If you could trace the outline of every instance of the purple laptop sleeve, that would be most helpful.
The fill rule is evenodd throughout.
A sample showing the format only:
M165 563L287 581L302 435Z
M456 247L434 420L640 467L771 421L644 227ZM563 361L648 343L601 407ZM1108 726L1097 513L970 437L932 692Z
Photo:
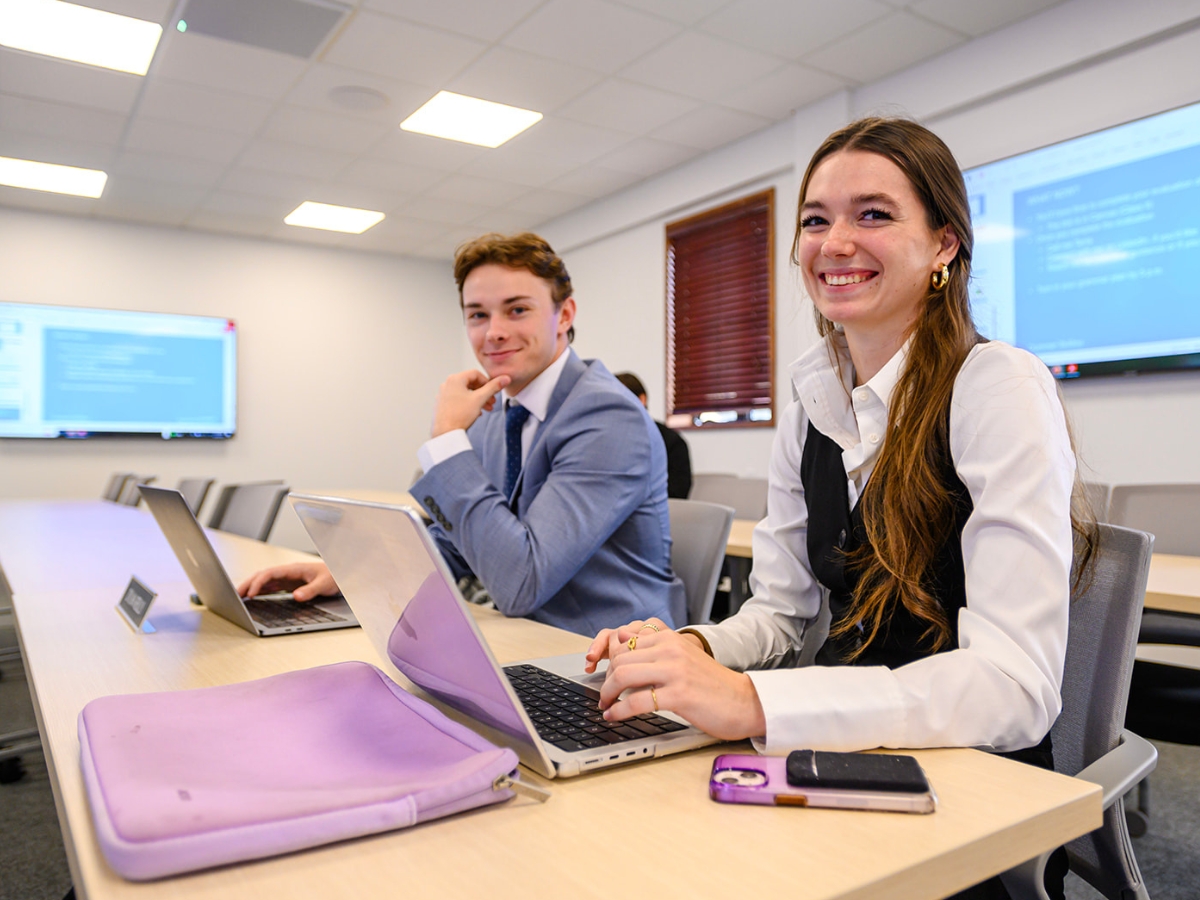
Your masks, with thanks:
M147 880L213 866L264 857L402 827L512 797L512 791L494 782L518 768L514 751L496 747L397 686L383 672L364 662L347 662L231 685L178 692L110 696L91 701L80 714L78 724L83 774L100 846L112 869L129 880Z

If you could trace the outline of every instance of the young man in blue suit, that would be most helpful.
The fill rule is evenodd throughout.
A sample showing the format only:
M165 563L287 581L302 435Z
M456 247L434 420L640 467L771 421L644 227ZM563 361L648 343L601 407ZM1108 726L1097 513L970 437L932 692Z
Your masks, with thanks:
M456 576L474 572L503 614L527 617L590 636L604 628L654 616L679 627L687 623L684 585L671 573L665 448L654 424L637 400L597 361L582 361L570 348L576 307L566 266L543 239L530 233L507 237L491 234L460 247L454 266L468 337L483 371L470 370L450 375L439 389L431 439L419 449L424 474L409 490L435 521L431 529ZM327 570L321 563L263 571L239 588L249 596L287 580L305 582L296 592L297 600L337 591Z
M597 361L583 361L570 349L576 307L566 266L543 239L529 233L510 237L488 235L461 247L454 267L468 336L483 372L470 370L450 376L439 391L431 439L418 452L425 474L409 489L434 519L433 531L456 572L474 571L502 613L532 618L583 634L654 614L678 625L685 624L684 586L671 574L665 451L652 421L626 389Z

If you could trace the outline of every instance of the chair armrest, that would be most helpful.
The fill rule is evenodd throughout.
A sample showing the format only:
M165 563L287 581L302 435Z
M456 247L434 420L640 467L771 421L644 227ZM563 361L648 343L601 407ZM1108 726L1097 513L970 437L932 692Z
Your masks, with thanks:
M1154 770L1157 760L1157 750L1154 745L1129 730L1123 730L1117 746L1082 770L1074 777L1098 784L1103 788L1103 809L1108 808Z

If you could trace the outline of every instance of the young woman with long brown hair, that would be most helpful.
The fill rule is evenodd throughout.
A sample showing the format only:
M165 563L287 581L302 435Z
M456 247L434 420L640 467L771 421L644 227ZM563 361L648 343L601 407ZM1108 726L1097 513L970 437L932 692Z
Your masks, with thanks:
M752 597L736 615L716 625L672 631L652 620L603 631L589 650L590 661L611 660L601 699L612 719L669 708L717 737L752 738L769 754L801 747L838 750L970 746L1001 752L1044 766L1050 764L1049 730L1060 710L1073 548L1071 501L1076 461L1055 383L1043 363L1022 350L981 338L971 319L968 298L972 235L967 197L959 168L945 144L924 127L904 119L863 119L833 134L818 148L802 180L793 255L815 308L822 340L790 367L794 401L781 416L770 466L769 514L753 533Z

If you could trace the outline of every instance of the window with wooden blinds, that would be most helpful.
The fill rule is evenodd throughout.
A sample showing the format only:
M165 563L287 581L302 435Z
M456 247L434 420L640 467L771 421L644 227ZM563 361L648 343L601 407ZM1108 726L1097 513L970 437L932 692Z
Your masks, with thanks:
M727 426L770 426L774 423L773 269L773 189L666 226L667 360L667 424L673 428L703 428Z

